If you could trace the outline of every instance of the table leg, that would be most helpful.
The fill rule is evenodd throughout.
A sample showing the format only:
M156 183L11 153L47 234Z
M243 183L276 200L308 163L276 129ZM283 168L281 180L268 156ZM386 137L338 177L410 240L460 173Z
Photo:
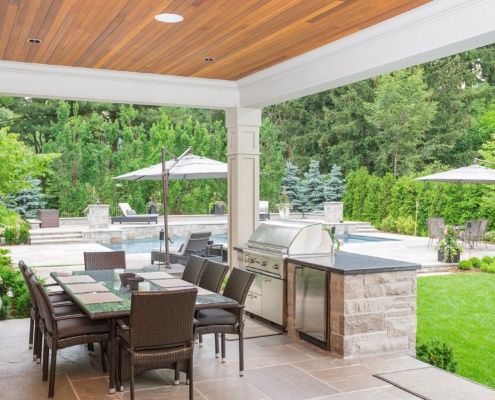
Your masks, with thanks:
M109 353L110 365L109 388L109 393L112 394L116 392L116 322L115 318L109 318L110 345Z

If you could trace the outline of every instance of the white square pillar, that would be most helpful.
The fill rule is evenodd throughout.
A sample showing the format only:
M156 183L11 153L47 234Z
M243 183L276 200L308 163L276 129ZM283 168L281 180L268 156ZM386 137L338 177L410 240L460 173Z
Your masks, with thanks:
M259 133L261 122L261 109L237 108L228 108L226 112L226 125L228 132L228 225L228 244L229 266L235 260L233 247L243 245L248 239L259 223Z

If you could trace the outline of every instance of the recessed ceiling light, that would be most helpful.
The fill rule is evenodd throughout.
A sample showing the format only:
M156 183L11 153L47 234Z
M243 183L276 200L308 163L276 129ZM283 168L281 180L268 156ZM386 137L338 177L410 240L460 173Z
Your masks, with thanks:
M183 21L184 18L182 16L175 14L163 13L165 14L160 14L155 16L155 18L157 21L169 23L175 23Z
M206 57L202 59L207 62L211 62L215 61L215 58L210 57Z
M29 39L27 40L29 43L38 44L42 42L42 40L33 38L34 39Z

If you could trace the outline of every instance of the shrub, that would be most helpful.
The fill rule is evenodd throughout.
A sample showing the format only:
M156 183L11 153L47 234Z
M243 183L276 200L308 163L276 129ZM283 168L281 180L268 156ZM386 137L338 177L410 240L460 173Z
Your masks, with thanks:
M415 223L413 218L410 216L406 217L399 217L396 222L397 232L403 234L411 235L414 234L415 227Z
M4 231L5 243L8 245L15 244L17 239L17 229L12 227L6 227Z
M495 231L490 231L486 233L486 241L489 242L495 242Z
M2 305L0 309L0 320L4 320L8 318L9 313L10 299L8 296L0 296L2 303Z
M474 257L470 258L471 263L474 268L480 268L482 263L480 259L477 257Z
M463 260L458 263L458 267L463 270L471 270L473 267L473 265L471 261L469 260Z
M493 263L482 263L481 267L480 269L488 273L495 273L495 263L491 262Z
M13 268L10 257L6 255L8 251L7 249L0 249L0 276L2 277L3 283L0 287L0 296L4 297L8 299L6 308L4 311L6 312L5 316L12 315L20 318L29 316L30 310L29 297L29 293L21 272ZM10 289L12 293L12 298L8 298L7 294Z
M386 218L381 221L379 228L382 231L388 232L392 232L393 233L397 231L396 225L394 220L391 216L387 216Z
M457 362L454 361L454 350L443 342L437 341L433 341L429 342L423 343L418 343L416 347L416 357L417 359L448 371L455 373L457 369Z
M481 260L482 264L489 264L493 262L494 261L493 257L488 256L484 256Z
M29 225L26 223L22 225L19 230L19 237L18 242L26 244L29 243L30 234L29 231Z

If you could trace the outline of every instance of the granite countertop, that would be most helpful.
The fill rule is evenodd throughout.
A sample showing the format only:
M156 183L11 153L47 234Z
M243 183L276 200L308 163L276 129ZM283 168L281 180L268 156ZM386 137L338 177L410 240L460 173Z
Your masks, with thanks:
M299 265L299 266L308 267L324 271L332 272L347 275L369 273L391 272L411 270L416 270L421 268L420 264L413 263L358 254L341 251L337 251L334 255L293 256L290 256L285 259L286 262Z

